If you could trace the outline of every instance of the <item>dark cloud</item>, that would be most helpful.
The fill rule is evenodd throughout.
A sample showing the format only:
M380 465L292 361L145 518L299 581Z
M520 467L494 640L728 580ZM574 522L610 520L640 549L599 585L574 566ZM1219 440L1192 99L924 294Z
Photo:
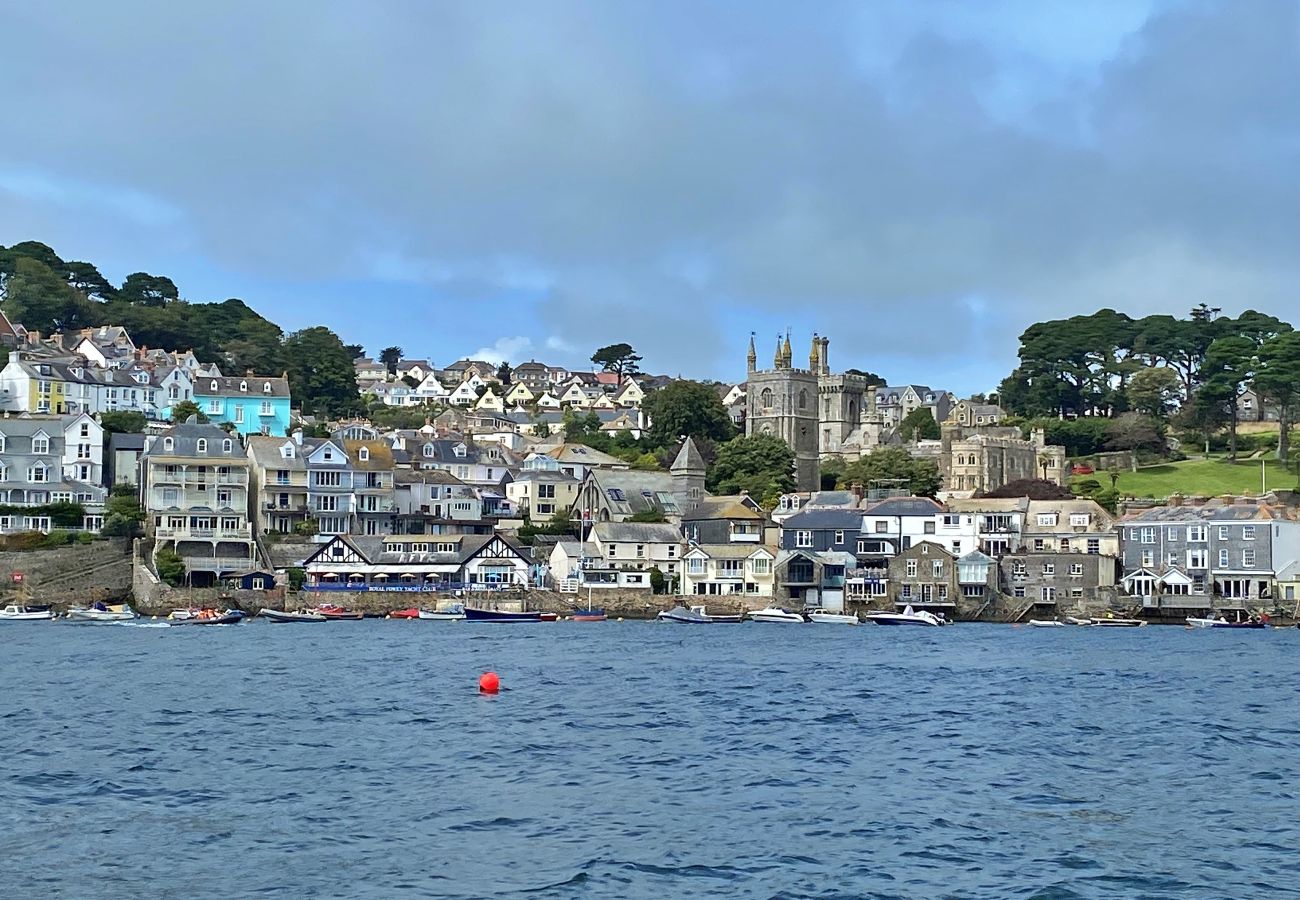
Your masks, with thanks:
M841 336L840 365L895 359L913 377L990 379L1011 367L1016 335L1031 320L1113 305L1134 311L1180 311L1197 302L1291 314L1300 210L1300 29L1295 2L1165 4L1135 31L1127 18L1080 35L1078 50L1041 15L1018 22L1002 11L974 24L958 5L914 16L915 5L798 4L664 3L231 3L220 8L135 2L30 5L13 14L0 67L14 139L0 142L0 213L10 241L42 233L145 259L160 246L248 276L281 282L367 278L428 283L446 303L483 302L503 291L533 291L537 321L515 327L494 321L464 338L465 350L494 343L492 332L579 347L628 338L659 368L725 377L746 317L793 320ZM14 172L74 183L97 201L80 210L75 190L55 200L15 181ZM323 308L317 313L347 333L348 310ZM972 370L973 347L987 363Z

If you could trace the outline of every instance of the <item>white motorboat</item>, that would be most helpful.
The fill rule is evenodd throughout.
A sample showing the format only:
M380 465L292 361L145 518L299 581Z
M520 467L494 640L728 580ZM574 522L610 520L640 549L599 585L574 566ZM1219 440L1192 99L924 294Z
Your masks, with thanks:
M1093 618L1090 623L1096 627L1144 627L1148 623L1144 620L1136 619L1106 617L1108 618Z
M712 615L708 613L705 606L693 606L689 607L679 604L672 609L659 612L656 617L658 621L671 622L681 624L735 624L742 622L742 616L735 614Z
M1227 620L1222 618L1215 619L1209 618L1187 617L1186 620L1188 626L1196 628L1211 628L1220 623L1227 624Z
M778 607L770 606L763 609L749 613L748 617L751 621L769 623L795 623L804 624L805 620L802 615Z
M1027 624L1032 627L1042 628L1045 627L1066 627L1066 623L1056 620L1044 620L1030 619Z
M53 614L49 607L32 607L16 604L9 604L0 611L0 621L31 621L48 620L53 618Z
M913 625L934 627L948 624L947 620L935 614L925 610L915 611L912 606L908 605L903 612L882 612L866 613L865 618L874 624L881 625Z
M859 625L860 621L855 614L841 613L835 613L822 610L808 610L806 614L809 622L816 624L834 624Z
M465 620L466 616L463 606L458 603L444 609L436 610L431 610L420 608L418 614L418 619L428 620L451 621Z
M1066 624L1070 625L1083 627L1092 625L1092 621L1089 619L1083 619L1071 616L1067 616L1065 620Z
M96 603L89 607L74 607L69 609L67 613L67 619L71 621L84 622L113 622L132 621L138 617L129 605L123 604L108 606L101 603Z

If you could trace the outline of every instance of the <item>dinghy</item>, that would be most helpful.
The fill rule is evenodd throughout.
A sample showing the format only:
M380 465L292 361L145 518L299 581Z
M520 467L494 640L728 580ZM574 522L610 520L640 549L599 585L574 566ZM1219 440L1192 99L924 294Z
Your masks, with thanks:
M1036 627L1040 628L1047 627L1066 627L1066 623L1055 620L1044 620L1030 619L1027 624L1032 627Z
M137 618L137 614L126 604L110 606L98 602L89 607L74 607L69 609L67 613L67 620L81 622L114 622L131 621Z
M421 608L418 614L420 619L425 620L448 621L459 621L467 619L462 605L455 604L444 609L438 610L430 610Z

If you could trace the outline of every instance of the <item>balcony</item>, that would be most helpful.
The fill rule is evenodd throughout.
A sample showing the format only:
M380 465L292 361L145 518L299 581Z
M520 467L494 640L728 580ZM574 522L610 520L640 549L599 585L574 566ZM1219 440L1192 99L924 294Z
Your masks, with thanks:
M162 526L155 528L154 532L155 538L169 540L220 540L224 539L241 540L251 540L251 527L247 525L234 528L215 528L193 527L187 525L178 527Z
M308 508L305 500L293 501L283 503L272 500L264 501L263 509L269 512L296 513L305 513Z
M785 581L787 585L804 585L811 586L817 583L814 575L814 571L812 567L797 567L793 566L788 569Z
M185 556L182 559L187 572L213 572L219 574L231 574L248 571L258 568L256 560L252 558L230 557L207 557Z
M739 581L743 580L744 576L743 570L736 570L724 569L718 571L715 576L715 580L724 581Z

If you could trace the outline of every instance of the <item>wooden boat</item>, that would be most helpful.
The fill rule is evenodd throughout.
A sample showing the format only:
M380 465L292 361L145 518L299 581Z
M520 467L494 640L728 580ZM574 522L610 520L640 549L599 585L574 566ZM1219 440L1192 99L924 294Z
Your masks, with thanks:
M18 604L9 604L0 610L0 621L36 621L53 619L53 614L49 606L30 606Z
M317 612L307 610L299 611L280 611L268 609L260 610L259 616L273 623L322 623L328 621L326 617Z
M473 608L466 606L463 611L467 621L491 622L537 622L542 621L542 613L535 611L525 611L519 612Z
M1032 627L1036 627L1040 628L1045 627L1066 627L1066 623L1055 620L1043 620L1031 619L1026 623Z
M418 619L420 616L420 610L417 608L406 608L388 613L387 619Z
M865 618L874 624L881 625L912 625L934 627L948 624L946 620L935 614L925 610L916 611L908 604L902 613L892 612L875 612L866 614Z
M78 622L113 622L130 621L139 617L127 604L108 606L98 602L89 607L74 607L69 609L66 616L68 620Z
M364 613L349 610L334 604L321 604L314 611L330 621L351 620L360 620L364 618Z
M769 606L761 610L748 613L750 621L765 623L776 623L805 624L803 616L780 607Z
M1096 627L1143 627L1147 625L1146 620L1121 618L1093 618L1090 623Z
M421 608L418 613L418 618L426 620L453 621L466 620L466 615L463 607L459 603L442 610L429 610Z
M170 621L168 624L172 626L181 626L228 625L237 624L246 618L246 614L239 610L231 610L219 611L206 609L201 611L199 615L188 618Z
M859 625L860 621L855 614L835 613L822 610L808 610L806 614L809 622L815 624L836 624Z

